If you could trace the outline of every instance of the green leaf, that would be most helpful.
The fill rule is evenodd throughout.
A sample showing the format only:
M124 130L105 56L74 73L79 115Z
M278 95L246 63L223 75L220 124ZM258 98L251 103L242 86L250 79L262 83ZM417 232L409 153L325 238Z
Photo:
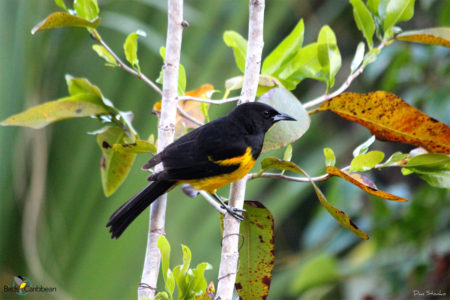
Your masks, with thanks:
M296 26L288 36L267 56L263 63L261 73L264 74L271 75L277 72L281 65L287 61L294 55L296 51L302 47L304 34L304 23L302 18Z
M383 21L385 18L386 14L386 10L387 6L391 0L378 0L378 15L381 19L381 22L379 23L383 23Z
M92 20L98 17L99 11L97 0L75 0L74 3L74 8L78 16L85 19L90 20Z
M364 57L365 48L365 44L362 42L360 42L357 47L357 49L354 57L351 64L351 73L353 74L359 67L363 61Z
M66 73L65 78L68 89L69 94L73 96L86 94L91 95L94 102L99 105L107 105L103 101L103 96L99 88L91 83L88 79L84 78L76 78Z
M341 66L342 62L335 35L331 28L327 25L324 25L320 31L318 38L318 56L319 62L322 67L321 72L325 76L328 89L334 85L335 77Z
M62 98L58 100L48 102L31 108L21 113L12 116L1 122L0 125L5 126L22 126L37 129L43 128L49 124L62 120L70 118L83 117L103 114L107 114L109 112L103 106L93 103L95 102L90 95L84 94Z
M65 12L55 12L50 15L45 19L32 28L31 33L34 34L40 31L48 29L66 27L81 27L95 29L100 24L100 19L98 18L94 20L90 21L84 19L70 14Z
M421 43L425 44L438 45L450 48L450 27L437 27L435 28L429 28L420 30L408 31L403 32L395 37L398 40Z
M290 143L286 148L283 156L283 160L287 161L291 161L292 155L292 146Z
M106 66L115 67L119 66L118 65L118 64L113 56L101 45L93 45L92 48L97 54L99 57L103 58L106 62Z
M311 288L322 285L339 280L339 275L338 262L336 258L330 255L325 253L314 257L306 261L296 273L291 281L289 285L289 290L290 294L294 295L298 295L303 292Z
M193 278L190 282L189 288L190 294L189 296L192 297L199 294L203 292L204 293L206 289L207 285L207 282L204 273L207 270L211 270L212 266L208 263L201 263L197 265L197 266L193 271L192 269Z
M183 263L179 272L178 273L178 278L177 283L179 291L180 296L186 296L188 295L188 291L186 288L186 282L185 278L190 266L191 258L192 257L190 249L186 246L182 244L183 259Z
M436 153L428 153L426 154L419 155L410 159L406 165L402 170L403 175L407 175L413 173L415 173L432 186L440 188L450 188L450 158L448 155Z
M157 147L153 144L147 141L143 140L136 140L135 142L126 144L113 144L112 147L113 150L120 153L132 153L136 154L145 153L154 153L154 155L157 151Z
M168 294L164 291L160 291L162 292L158 292L155 297L154 300L169 299L169 298Z
M137 55L138 45L137 43L138 35L145 36L145 33L141 31L137 31L128 35L123 46L124 48L124 52L127 60L133 67L139 74L140 72L139 61Z
M265 157L261 162L261 171L255 176L258 176L258 174L262 174L265 171L272 168L281 170L286 171L291 171L297 173L303 174L302 170L294 163L293 162L281 160L275 157Z
M209 109L209 104L207 103L201 102L200 105L202 114L203 114L205 122L206 123L210 122Z
M244 38L238 33L234 31L225 31L223 37L225 44L233 49L234 56L236 64L243 74L245 71L245 65L247 50L247 40Z
M367 6L372 13L372 14L377 15L378 13L378 11L380 0L368 0L367 2Z
M354 157L358 156L358 155L367 153L370 146L374 143L376 139L375 135L372 135L368 140L364 142L354 149L353 154Z
M413 167L417 169L430 170L450 170L450 158L448 155L437 153L429 153L425 154L419 155L410 159L406 165L406 167Z
M54 0L55 4L59 6L61 8L67 12L68 12L68 9L64 2L64 0Z
M364 67L375 61L377 57L380 52L380 49L376 48L372 48L369 52L368 51L364 57L363 61L363 65Z
M91 83L87 79L83 78L75 78L70 75L66 75L65 79L68 86L69 93L72 95L84 95L85 99L95 104L101 105L107 109L110 115L110 120L108 121L112 122L111 117L112 115L115 119L114 122L119 124L122 128L126 130L127 135L134 138L138 136L131 123L133 116L132 112L124 112L117 109L112 102L103 96L99 88ZM134 140L130 141L134 143Z
M102 183L104 194L108 197L113 194L126 178L135 160L136 154L130 153L121 153L113 151L110 145L123 143L127 143L127 137L125 133L121 128L108 126L103 132L97 135L97 142L102 151L101 170Z
M323 81L327 81L325 77L319 74L322 68L318 58L318 43L314 43L306 46L298 50L295 56L282 66L280 70L279 77L284 85L289 89L294 89L303 79L310 78Z
M240 299L265 299L268 295L274 264L274 220L272 215L268 209L261 203L256 201L245 201L244 208L244 219L241 224L240 229L240 234L243 240L242 246L239 250L239 269L236 278L235 286Z
M350 166L350 170L351 172L360 171L366 171L371 169L374 167L384 159L384 153L380 151L370 151L370 152L356 156L352 161Z
M400 152L396 152L390 156L388 160L378 167L381 168L397 164L398 163L403 161L409 157L409 154L407 154Z
M167 281L167 274L169 269L171 248L169 243L167 239L164 235L161 235L158 239L157 241L157 245L160 251L161 255L161 265L163 277L165 282Z
M373 35L375 32L375 23L370 12L362 0L350 0L353 7L353 11L354 19L356 23L358 28L363 34L365 38L370 50L373 46Z
M439 170L435 171L430 171L418 170L414 168L402 168L402 171L403 175L407 175L413 173L415 173L433 187L450 189L450 171Z
M175 289L175 282L176 284L175 278L171 270L172 269L167 269L167 271L165 283L165 289L168 293L169 295L169 299L172 299L173 297L173 293Z
M386 7L385 16L383 27L385 32L389 30L396 24L403 21L406 21L412 18L414 14L414 8L415 0L390 0Z
M185 94L186 86L186 72L184 66L180 64L179 67L179 72L178 89L178 93L179 95L183 95Z
M331 148L324 148L323 150L325 158L326 164L326 166L335 166L336 160L336 158L334 152Z
M258 102L269 104L280 112L288 113L298 121L281 121L274 125L266 134L263 147L262 152L266 152L275 149L282 148L292 143L298 139L308 130L310 123L310 119L308 114L300 102L292 93L285 89L281 88L274 88L259 98Z

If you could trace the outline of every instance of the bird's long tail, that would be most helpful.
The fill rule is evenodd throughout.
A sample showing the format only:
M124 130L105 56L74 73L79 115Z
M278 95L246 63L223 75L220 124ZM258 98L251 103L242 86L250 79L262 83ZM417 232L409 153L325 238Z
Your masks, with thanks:
M110 227L111 237L114 238L119 238L123 232L140 213L147 208L150 204L176 184L175 182L165 181L155 181L150 184L143 189L119 208L114 213L110 218L108 223L107 223L106 227Z

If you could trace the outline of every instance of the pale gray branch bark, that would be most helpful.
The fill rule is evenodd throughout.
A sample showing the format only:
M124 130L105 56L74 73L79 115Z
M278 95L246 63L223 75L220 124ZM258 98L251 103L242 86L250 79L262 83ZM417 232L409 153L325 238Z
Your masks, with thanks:
M239 104L255 100L257 90L261 65L261 58L263 46L263 36L264 14L265 3L264 0L250 0L249 9L249 22L248 45L243 85ZM226 300L231 300L233 294L239 258L239 234L240 222L229 214L225 214L223 221L224 227L223 234L221 260L219 270L217 293L215 299ZM230 194L230 205L234 207L242 209L244 203L246 183L246 176L242 179L232 184Z
M166 146L172 142L174 138L176 114L178 101L178 91L177 93L179 65L181 49L183 22L183 0L168 0L168 25L166 45L166 56L163 68L164 75L162 96L162 106L158 129L158 152L162 151ZM165 194L151 205L148 239L144 265L141 282L138 289L138 298L154 298L155 294L161 258L157 243L158 238L165 233L165 216L167 195ZM162 166L158 165L155 169L157 171L161 170Z

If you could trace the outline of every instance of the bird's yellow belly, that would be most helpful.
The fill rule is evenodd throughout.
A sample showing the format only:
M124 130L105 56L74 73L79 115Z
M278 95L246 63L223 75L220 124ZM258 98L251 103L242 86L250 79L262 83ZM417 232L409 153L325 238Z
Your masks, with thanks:
M210 193L215 193L217 189L225 186L242 178L249 173L255 164L255 160L251 153L251 148L247 147L246 152L241 156L229 159L214 161L213 162L224 166L235 165L239 164L239 168L234 171L230 173L201 179L185 180L180 181L180 183L185 183L189 184L198 190L204 190Z

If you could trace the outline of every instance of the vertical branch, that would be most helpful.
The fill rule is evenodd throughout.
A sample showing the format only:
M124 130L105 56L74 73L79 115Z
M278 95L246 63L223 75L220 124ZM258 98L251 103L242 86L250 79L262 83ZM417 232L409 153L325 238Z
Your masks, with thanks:
M264 0L250 0L249 9L249 23L248 46L244 77L244 81L239 104L254 101L257 92L261 62L261 58L263 46L263 36L264 10L265 4ZM221 261L219 271L217 294L215 299L226 300L231 300L233 293L237 270L239 257L239 234L240 222L229 214L225 214L223 221L224 227L223 231ZM247 180L244 178L231 185L230 198L230 205L237 208L243 208L246 184Z
M249 11L249 22L248 45L243 86L241 92L241 96L239 104L254 101L255 99L258 86L261 63L262 50L264 45L263 38L264 12L265 4L265 0L250 0Z
M163 92L161 114L158 129L158 151L160 152L169 144L173 141L174 137L176 115L178 99L178 95L177 88L182 36L183 10L183 0L168 0L168 26L166 44L166 53L165 62L163 68L164 75L163 84ZM167 195L165 194L151 205L149 230L145 260L142 276L141 283L138 289L138 298L154 298L161 259L157 243L158 238L165 233L165 216ZM158 165L156 171L160 171L163 167Z

